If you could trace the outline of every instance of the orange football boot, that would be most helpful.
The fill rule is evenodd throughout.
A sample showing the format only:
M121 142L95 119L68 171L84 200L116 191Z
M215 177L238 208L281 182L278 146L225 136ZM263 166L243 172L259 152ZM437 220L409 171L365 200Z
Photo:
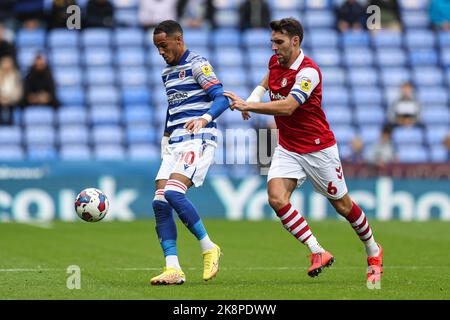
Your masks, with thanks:
M377 244L379 248L379 252L378 256L370 257L367 258L368 267L367 276L367 280L370 282L375 283L381 280L381 278L383 271L383 265L382 261L383 251L381 246L377 242Z
M315 277L319 275L325 267L329 267L333 264L334 260L334 257L329 252L325 251L326 252L313 254L310 255L311 259L311 266L308 270L308 275L311 277Z

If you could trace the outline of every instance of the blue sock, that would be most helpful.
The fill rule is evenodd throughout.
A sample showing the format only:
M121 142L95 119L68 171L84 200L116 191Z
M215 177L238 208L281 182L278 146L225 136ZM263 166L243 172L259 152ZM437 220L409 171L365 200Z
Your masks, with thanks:
M184 193L172 190L166 190L164 194L165 198L174 209L177 213L180 219L195 236L199 240L203 239L207 234L206 230L198 214L196 209L186 196Z
M177 246L176 248L177 232L176 225L172 213L172 208L169 203L159 200L153 200L152 204L155 216L156 224L156 231L165 257L169 255L173 255L177 256Z

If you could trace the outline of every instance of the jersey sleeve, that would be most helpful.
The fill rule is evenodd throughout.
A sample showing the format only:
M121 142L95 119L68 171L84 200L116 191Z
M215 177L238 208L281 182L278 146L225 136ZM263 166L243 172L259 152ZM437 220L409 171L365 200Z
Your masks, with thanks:
M290 92L291 95L302 105L309 97L314 88L318 85L320 81L319 74L317 70L313 68L304 68L297 74L296 78L295 83Z
M192 72L195 79L205 91L214 85L221 84L213 70L213 69L209 62L205 59L201 60L197 60L192 63Z

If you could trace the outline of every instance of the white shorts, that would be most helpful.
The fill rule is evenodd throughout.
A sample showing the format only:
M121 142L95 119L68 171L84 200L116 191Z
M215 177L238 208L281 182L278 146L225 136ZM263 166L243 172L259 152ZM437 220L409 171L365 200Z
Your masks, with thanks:
M316 152L301 154L289 151L278 145L275 149L272 159L271 165L268 174L268 181L274 178L292 178L298 181L297 186L299 187L308 177L313 184L315 191L330 199L341 199L347 192L347 188L343 174L343 171L339 156L337 145L332 146Z
M195 187L198 187L202 185L210 166L214 160L215 145L207 142L203 142L202 139L195 139L184 142L176 143L168 146L169 154L163 156L161 165L155 180L167 180L173 172L184 175L192 181Z

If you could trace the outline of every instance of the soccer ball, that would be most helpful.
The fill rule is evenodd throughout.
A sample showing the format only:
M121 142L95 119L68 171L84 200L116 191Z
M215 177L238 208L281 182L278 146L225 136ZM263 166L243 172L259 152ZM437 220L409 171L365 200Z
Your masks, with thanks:
M108 211L109 207L109 201L105 194L101 191L95 188L87 188L80 192L76 198L75 203L75 209L78 216L82 219L88 222L96 222L102 220L106 215Z

